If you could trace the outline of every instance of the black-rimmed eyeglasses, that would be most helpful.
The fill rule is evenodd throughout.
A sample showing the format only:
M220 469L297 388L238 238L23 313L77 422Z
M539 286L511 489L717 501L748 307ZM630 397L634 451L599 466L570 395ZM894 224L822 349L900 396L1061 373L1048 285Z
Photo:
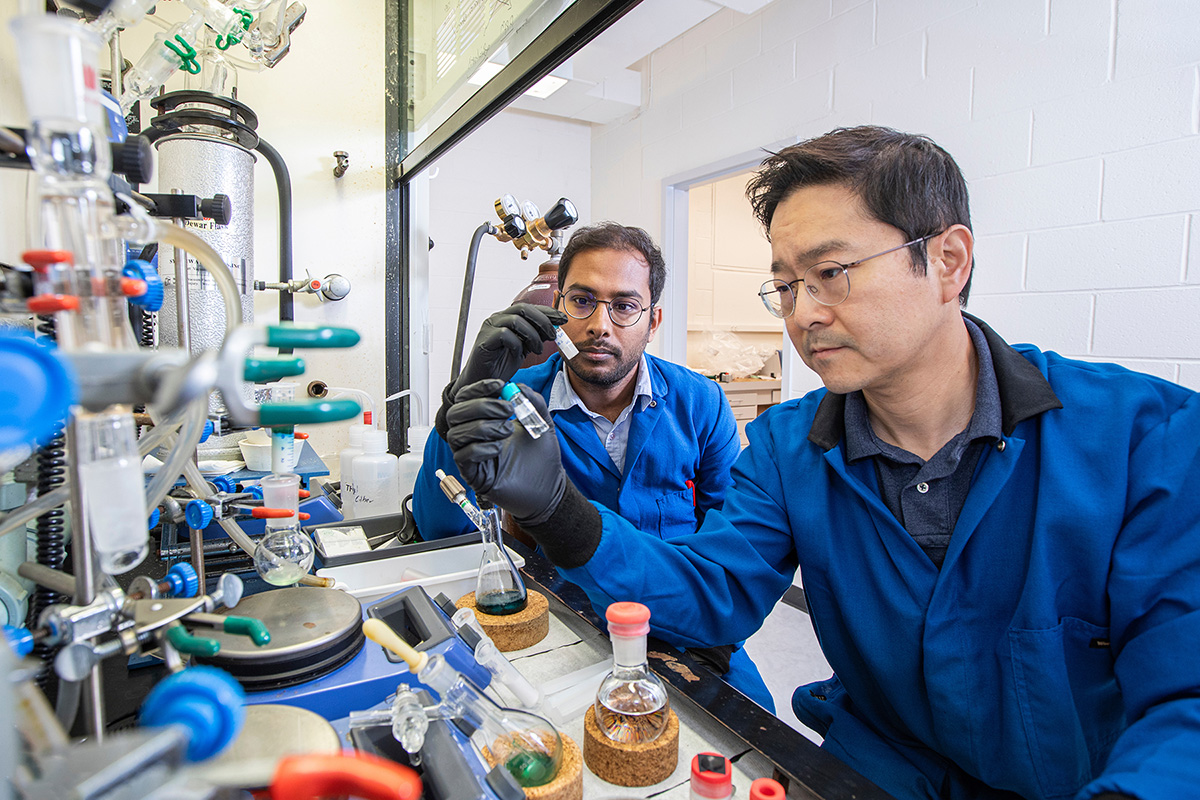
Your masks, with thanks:
M619 327L631 327L639 321L646 310L636 298L622 297L607 301L599 300L586 291L572 290L561 296L564 312L570 317L581 320L590 318L600 303L606 305L610 320Z
M939 235L935 233L909 241L889 249L846 264L830 260L822 261L808 267L801 278L788 282L777 279L768 280L762 284L759 295L764 305L771 314L780 318L787 318L794 313L796 302L796 284L803 283L807 294L818 303L827 306L836 306L848 298L850 291L849 269L881 256L924 242Z

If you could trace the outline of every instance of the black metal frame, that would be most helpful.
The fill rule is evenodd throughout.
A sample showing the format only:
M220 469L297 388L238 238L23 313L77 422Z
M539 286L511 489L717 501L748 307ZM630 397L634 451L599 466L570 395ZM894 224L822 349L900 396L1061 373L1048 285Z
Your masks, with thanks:
M576 0L545 29L539 36L412 151L404 152L409 113L407 71L401 60L408 57L402 35L408 3L420 0L391 0L385 10L385 62L386 131L385 153L387 168L385 301L385 384L387 397L409 386L410 320L406 301L410 286L407 256L411 237L409 177L414 176L500 111L549 72L579 50L640 2L640 0ZM389 451L405 452L409 415L405 404L396 404L396 410L384 409L389 433Z

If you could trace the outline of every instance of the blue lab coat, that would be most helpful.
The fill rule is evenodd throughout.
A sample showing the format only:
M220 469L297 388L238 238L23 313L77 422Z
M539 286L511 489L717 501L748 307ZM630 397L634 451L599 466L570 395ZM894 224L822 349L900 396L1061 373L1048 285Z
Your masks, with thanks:
M800 567L817 635L837 677L797 689L792 702L799 718L827 737L823 746L899 798L976 797L1080 798L1114 790L1147 800L1196 796L1200 770L1200 395L1179 386L1112 365L1078 362L1023 344L1014 349L983 325L1001 388L1004 438L983 453L940 572L882 502L872 461L846 463L844 436L827 434L841 397L821 390L771 409L747 427L750 443L737 462L723 509L709 513L699 533L670 543L636 534L630 522L600 505L604 534L590 562L563 574L592 593L644 601L670 638L681 644L739 640L758 627ZM1017 420L1015 398L1032 398L1045 409Z
M617 470L589 417L576 407L553 412L566 474L585 496L601 503L627 519L633 527L666 541L693 534L708 511L719 507L731 482L730 469L741 450L737 427L727 400L717 384L683 367L647 354L653 398L650 404L632 414L623 474ZM465 533L474 530L462 511L446 499L439 487L435 473L438 468L461 478L449 447L435 431L427 440L421 469L414 488L412 505L419 532L427 540ZM770 694L752 661L739 646L724 677L731 684L769 710L775 709ZM554 380L563 362L558 353L542 364L518 371L512 380L530 387L548 401ZM611 599L598 603L592 602L601 616Z

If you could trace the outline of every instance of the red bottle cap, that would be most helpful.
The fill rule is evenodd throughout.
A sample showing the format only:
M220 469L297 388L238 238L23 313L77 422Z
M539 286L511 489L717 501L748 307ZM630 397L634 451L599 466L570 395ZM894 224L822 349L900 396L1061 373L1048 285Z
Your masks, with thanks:
M610 635L630 637L644 636L649 633L650 610L644 605L636 602L619 602L609 605L606 611L606 616Z
M760 778L753 781L750 791L750 800L785 800L786 793L782 785L776 780L769 778Z
M729 797L732 792L732 765L729 759L717 753L704 752L693 757L691 766L690 789L695 795L716 800Z

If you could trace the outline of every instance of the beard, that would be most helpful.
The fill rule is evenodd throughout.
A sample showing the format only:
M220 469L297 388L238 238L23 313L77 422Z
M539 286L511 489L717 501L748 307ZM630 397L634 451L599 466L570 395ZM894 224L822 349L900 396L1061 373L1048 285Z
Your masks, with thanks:
M602 343L593 339L575 343L580 350L589 350L608 353L614 356L613 362L606 365L597 365L586 362L577 363L580 359L567 360L567 365L579 379L591 385L601 388L608 388L618 383L629 375L639 364L643 353L650 340L650 334L648 329L646 335L638 347L623 350L611 343Z

